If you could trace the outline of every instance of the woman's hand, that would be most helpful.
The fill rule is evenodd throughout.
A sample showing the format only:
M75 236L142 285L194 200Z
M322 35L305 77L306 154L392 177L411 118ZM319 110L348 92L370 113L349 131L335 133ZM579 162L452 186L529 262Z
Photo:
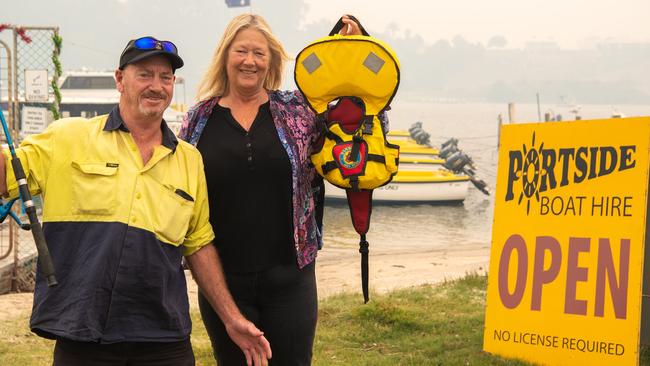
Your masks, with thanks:
M358 24L353 20L348 17L348 15L343 15L342 20L345 25L343 27L339 32L339 34L344 36L357 35L362 35L362 33Z

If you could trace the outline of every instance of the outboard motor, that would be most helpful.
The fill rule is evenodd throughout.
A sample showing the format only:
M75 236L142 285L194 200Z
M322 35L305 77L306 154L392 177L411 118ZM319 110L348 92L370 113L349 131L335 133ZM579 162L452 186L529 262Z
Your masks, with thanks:
M446 147L450 145L454 145L457 146L458 144L458 139L454 138L451 138L441 144L440 149L444 149Z
M487 195L489 195L489 191L487 187L487 183L473 176L470 176L470 180L478 190Z
M447 158L444 164L445 168L455 173L459 173L463 171L463 169L466 165L471 164L471 159L463 152L459 150L454 153Z
M422 126L422 122L418 121L419 122L415 122L408 130L411 135L413 135L414 132L419 130L423 130Z
M453 154L459 151L460 151L457 146L453 144L450 144L446 146L447 147L441 149L438 154L440 158L445 159L446 159Z
M429 146L430 144L430 134L425 131L421 129L411 133L411 136L416 142L417 143L421 145L425 145Z
M422 127L422 122L415 122L408 130L411 137L414 140L419 144L422 145L430 146L430 134L425 131Z
M471 158L465 153L458 148L459 139L451 138L441 144L438 156L445 160L444 167L448 170L458 174L464 174L468 176L475 187L484 194L489 195L489 191L486 183L476 177L476 169ZM408 130L410 135L418 144L430 146L430 134L425 131L422 127L422 122L418 121L413 124Z

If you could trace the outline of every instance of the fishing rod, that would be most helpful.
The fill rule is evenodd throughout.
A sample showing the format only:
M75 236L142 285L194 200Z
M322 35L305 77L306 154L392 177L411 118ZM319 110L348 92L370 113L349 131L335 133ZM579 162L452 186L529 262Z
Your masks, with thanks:
M5 120L3 111L0 108L0 119L11 155L11 162L16 180L18 184L20 197L29 220L29 226L32 232L38 253L39 265L47 280L48 286L56 286L58 283L56 279L54 267L45 239L43 231L37 215L35 206L28 188L28 182L19 158L17 157L8 126Z

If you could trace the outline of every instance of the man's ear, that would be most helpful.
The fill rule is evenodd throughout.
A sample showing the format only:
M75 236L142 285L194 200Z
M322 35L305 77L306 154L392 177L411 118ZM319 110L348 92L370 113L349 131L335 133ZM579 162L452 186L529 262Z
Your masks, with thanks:
M116 89L121 93L123 92L124 88L122 83L124 74L123 76L124 71L119 69L116 69L115 71L115 75L114 75L116 83Z

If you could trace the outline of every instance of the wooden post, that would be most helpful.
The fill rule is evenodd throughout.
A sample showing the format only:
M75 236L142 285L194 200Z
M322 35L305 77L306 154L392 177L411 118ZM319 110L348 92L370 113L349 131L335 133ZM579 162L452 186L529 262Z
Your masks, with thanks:
M512 102L508 104L508 111L509 123L514 123L515 121L515 103L512 103Z
M500 133L503 120L502 114L500 112L498 115L498 123L497 140L497 148L500 147Z

